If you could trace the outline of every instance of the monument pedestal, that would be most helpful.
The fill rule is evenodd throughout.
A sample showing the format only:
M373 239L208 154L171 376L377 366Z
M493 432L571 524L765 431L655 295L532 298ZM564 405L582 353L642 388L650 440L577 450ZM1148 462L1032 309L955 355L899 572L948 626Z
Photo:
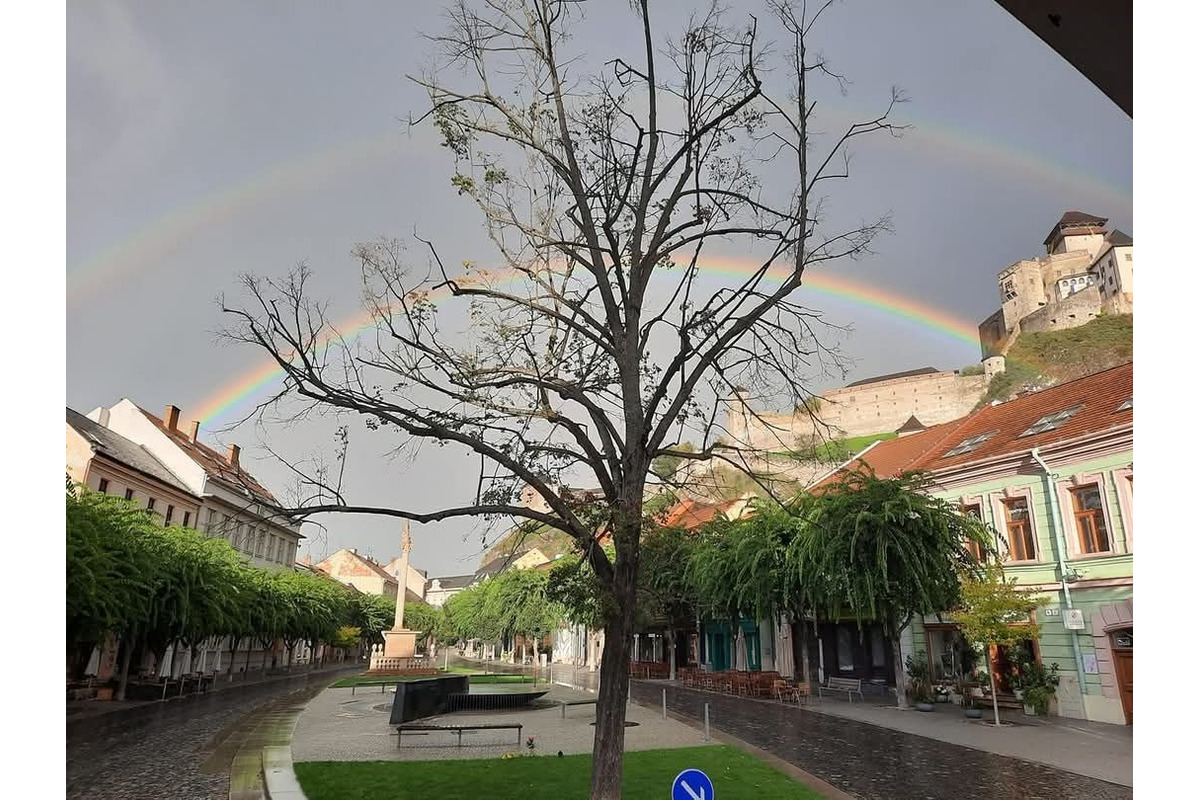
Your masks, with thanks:
M383 632L384 640L384 658L414 658L416 647L416 640L419 632L406 630L392 630Z

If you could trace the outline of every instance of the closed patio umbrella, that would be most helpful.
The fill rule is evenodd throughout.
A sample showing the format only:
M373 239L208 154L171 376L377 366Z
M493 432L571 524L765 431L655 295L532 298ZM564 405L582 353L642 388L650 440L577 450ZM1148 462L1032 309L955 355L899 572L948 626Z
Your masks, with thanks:
M775 657L776 669L782 678L795 678L795 670L792 641L790 617L785 614L779 616L775 629Z

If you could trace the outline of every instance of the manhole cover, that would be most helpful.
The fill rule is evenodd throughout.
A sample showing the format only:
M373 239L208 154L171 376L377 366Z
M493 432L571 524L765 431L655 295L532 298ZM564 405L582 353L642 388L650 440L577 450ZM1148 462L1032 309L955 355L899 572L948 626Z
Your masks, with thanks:
M624 727L628 728L635 727L639 725L639 723L631 721L624 721ZM588 724L592 725L590 726L595 726L597 723L594 721Z

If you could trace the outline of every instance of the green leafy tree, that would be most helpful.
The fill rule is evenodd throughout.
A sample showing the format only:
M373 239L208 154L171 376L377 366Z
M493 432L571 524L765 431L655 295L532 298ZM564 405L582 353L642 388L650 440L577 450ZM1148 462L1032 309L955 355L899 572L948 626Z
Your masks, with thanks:
M987 563L979 573L966 576L961 585L961 603L959 609L951 613L951 618L959 625L963 635L968 641L987 650L991 646L1015 646L1029 639L1038 639L1041 625L1031 618L1031 612L1046 602L1045 598L1039 598L1034 592L1018 587L1016 578L1007 579L1000 563ZM995 724L1000 725L995 675L989 664L988 670L991 686Z
M805 500L794 509L803 521L803 531L790 544L787 557L804 605L821 611L829 618L853 617L860 622L879 621L891 643L898 706L907 707L904 667L899 635L915 615L936 613L957 607L960 601L960 574L971 574L981 567L965 546L970 540L986 548L992 536L985 524L945 500L931 496L934 485L926 474L911 472L892 478L880 478L867 469L849 472L818 495Z

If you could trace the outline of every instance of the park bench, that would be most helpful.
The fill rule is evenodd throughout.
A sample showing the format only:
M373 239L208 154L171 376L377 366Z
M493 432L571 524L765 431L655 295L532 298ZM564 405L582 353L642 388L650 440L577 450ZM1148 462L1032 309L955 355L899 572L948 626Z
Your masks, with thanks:
M596 699L590 699L588 700L564 701L559 701L559 706L560 704L562 718L565 719L566 708L569 706L596 705L597 701Z
M862 679L857 679L829 677L824 686L818 686L818 691L819 697L823 697L823 691L840 692L846 692L849 702L852 702L852 696L856 693L860 696L860 700L864 700L861 689L862 685Z
M479 724L445 725L405 724L397 726L397 749L401 747L403 733L416 733L424 735L432 732L447 731L455 731L458 736L458 746L462 747L462 734L464 730L485 730L516 729L518 747L521 743L522 724L514 723L510 724Z

